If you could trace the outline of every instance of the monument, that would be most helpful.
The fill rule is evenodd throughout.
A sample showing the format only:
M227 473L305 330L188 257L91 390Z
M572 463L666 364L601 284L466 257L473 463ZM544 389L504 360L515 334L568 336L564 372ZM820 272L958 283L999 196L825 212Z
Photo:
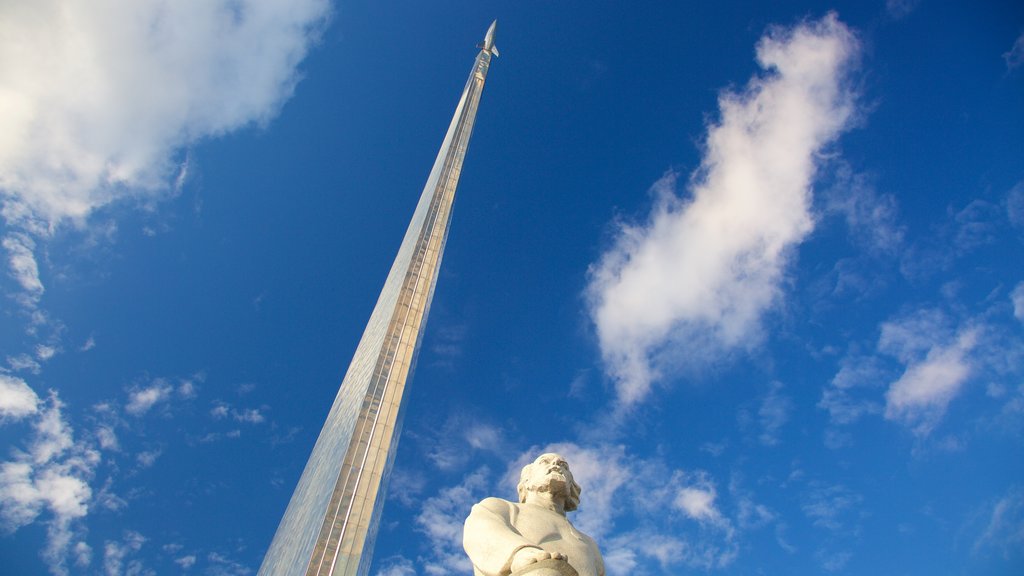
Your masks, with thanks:
M487 498L474 506L464 525L463 546L473 565L475 576L603 576L605 572L602 558L594 540L577 529L566 517L566 512L577 509L582 488L575 481L565 459L561 455L548 453L542 455L522 469L518 489L519 502L515 503L497 498Z
M499 55L494 43L496 21L488 29L439 152L392 267L310 457L258 572L259 576L364 576L369 570L375 536L402 422L406 384L411 377L432 298L449 227L452 206L492 54Z

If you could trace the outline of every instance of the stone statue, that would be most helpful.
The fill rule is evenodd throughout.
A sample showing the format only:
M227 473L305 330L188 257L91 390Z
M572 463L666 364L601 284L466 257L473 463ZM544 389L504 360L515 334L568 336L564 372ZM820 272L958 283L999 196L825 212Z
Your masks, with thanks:
M581 488L574 480L565 458L548 452L523 468L518 486L519 504L496 498L487 498L475 505L465 523L463 545L474 567L474 576L501 576L527 574L531 576L603 576L605 572L602 558L594 540L574 527L564 514L578 507Z

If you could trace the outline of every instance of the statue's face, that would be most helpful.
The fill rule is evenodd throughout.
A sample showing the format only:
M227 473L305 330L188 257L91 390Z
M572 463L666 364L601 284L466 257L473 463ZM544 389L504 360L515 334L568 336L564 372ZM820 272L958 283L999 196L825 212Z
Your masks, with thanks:
M531 467L528 485L536 490L546 486L551 492L566 491L573 481L573 477L566 460L558 454L549 453L542 455L535 460Z

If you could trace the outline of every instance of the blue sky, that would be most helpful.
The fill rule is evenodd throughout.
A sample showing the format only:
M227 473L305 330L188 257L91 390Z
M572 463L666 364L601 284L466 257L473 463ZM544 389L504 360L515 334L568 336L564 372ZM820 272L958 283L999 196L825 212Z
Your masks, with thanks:
M545 449L563 452L584 489L574 522L598 540L610 574L1021 574L1024 561L1024 10L1015 2L527 2L127 1L40 1L0 5L0 235L3 269L0 279L0 553L5 574L254 574L277 526L386 275L487 26L496 17L501 57L493 61L455 206L452 228L413 384L372 574L468 574L459 534L470 504L490 494L512 499L518 467Z

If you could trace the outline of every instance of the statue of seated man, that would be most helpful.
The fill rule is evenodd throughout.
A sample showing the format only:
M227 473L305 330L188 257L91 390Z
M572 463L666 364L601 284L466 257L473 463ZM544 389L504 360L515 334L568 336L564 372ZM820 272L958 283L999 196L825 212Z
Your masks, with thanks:
M518 486L519 504L496 498L487 498L475 505L465 523L463 540L464 548L474 567L474 576L504 576L526 572L532 575L553 574L588 576L604 576L605 572L602 558L594 540L574 527L564 514L578 507L581 488L574 480L566 461L561 455L548 453L542 455L523 468Z

